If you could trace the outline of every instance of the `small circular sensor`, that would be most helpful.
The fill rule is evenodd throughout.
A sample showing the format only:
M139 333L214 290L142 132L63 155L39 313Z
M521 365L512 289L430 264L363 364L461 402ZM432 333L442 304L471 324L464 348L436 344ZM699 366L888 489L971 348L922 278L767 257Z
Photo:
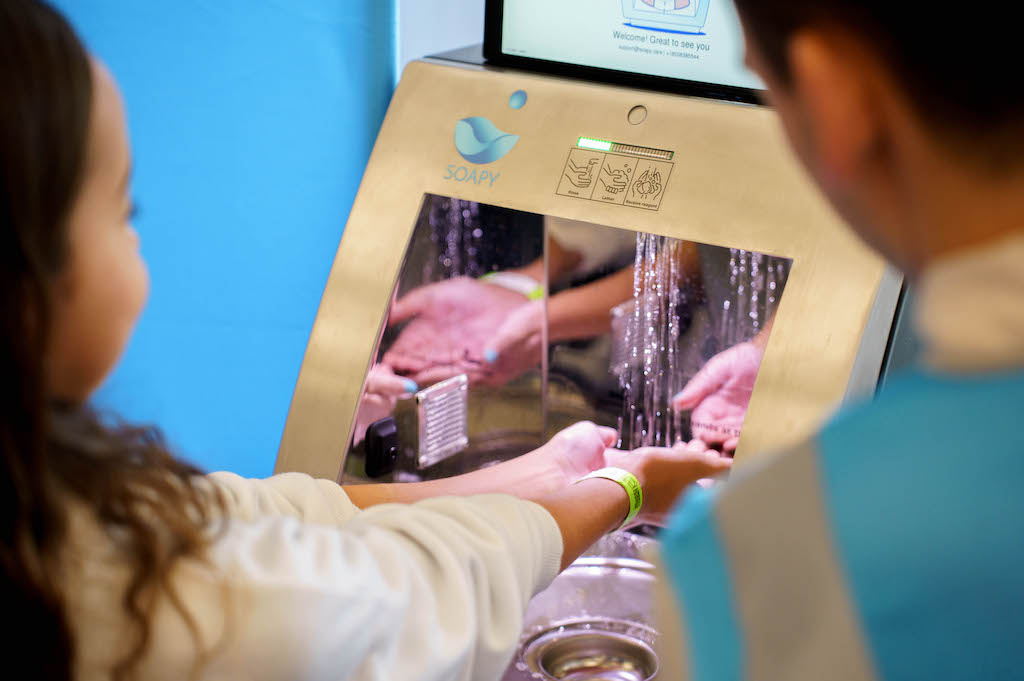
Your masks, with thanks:
M639 125L645 121L648 113L646 107L638 105L630 109L627 115L628 122L633 125Z

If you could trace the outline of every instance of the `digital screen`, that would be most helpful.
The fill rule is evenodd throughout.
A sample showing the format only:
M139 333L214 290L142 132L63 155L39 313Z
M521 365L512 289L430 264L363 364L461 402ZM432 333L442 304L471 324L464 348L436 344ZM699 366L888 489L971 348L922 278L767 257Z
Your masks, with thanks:
M502 14L501 53L511 56L741 88L765 89L760 79L744 65L744 38L734 4L727 0L504 0Z

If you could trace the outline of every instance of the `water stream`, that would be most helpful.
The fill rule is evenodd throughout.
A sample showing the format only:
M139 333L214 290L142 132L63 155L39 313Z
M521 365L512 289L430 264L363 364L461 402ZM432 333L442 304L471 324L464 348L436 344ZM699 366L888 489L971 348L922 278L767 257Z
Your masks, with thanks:
M690 437L688 414L675 413L670 402L709 358L733 345L753 339L771 321L787 278L791 261L754 252L695 244L668 237L637 233L633 300L626 304L619 333L622 350L616 355L613 371L618 377L624 398L619 424L620 447L631 449L643 446L670 446Z
M618 373L624 396L623 412L619 425L621 447L632 449L640 446L672 444L679 436L682 424L669 407L670 398L681 388L677 366L680 355L680 310L683 303L688 301L689 293L682 285L681 250L684 242L674 239L639 233L637 239L632 310L627 310L624 333L625 357Z
M455 198L439 197L431 197L432 201L429 210L430 239L437 253L436 259L425 263L422 281L433 281L461 276L477 277L485 272L479 257L481 244L484 234L480 218L480 207L478 203Z

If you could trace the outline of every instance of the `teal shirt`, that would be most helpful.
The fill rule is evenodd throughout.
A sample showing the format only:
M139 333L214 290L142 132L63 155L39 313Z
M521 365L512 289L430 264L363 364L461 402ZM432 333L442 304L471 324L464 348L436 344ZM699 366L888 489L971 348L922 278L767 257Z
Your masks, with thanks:
M663 536L662 553L678 601L692 678L701 681L796 679L961 679L996 680L1024 679L1024 372L956 377L918 371L896 380L873 402L842 413L811 442L735 476L719 493L689 493Z

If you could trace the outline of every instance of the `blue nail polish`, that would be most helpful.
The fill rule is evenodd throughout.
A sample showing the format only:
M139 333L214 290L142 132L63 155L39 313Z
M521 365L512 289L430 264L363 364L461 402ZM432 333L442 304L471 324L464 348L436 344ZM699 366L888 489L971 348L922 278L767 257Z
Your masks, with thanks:
M488 364L494 364L498 358L498 354L496 350L492 349L485 350L484 357Z
M406 393L411 394L417 393L419 391L419 387L417 383L410 379L406 378L404 381L404 385Z

